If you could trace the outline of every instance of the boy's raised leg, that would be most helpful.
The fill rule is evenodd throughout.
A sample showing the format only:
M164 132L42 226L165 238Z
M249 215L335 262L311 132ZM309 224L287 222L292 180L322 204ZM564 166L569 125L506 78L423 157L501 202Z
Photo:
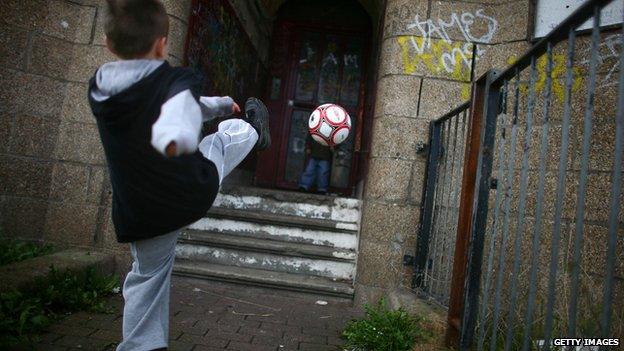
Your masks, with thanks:
M259 151L267 149L271 143L269 128L269 114L265 105L258 98L250 97L245 104L245 111L246 119L254 128L258 132L259 138L256 146Z
M255 147L261 150L270 145L270 138L268 124L268 113L263 103L254 98L249 98L245 107L247 119L231 119L223 121L219 124L217 132L206 137L199 143L199 149L203 156L212 161L218 170L220 183Z
M199 143L199 149L203 156L213 162L217 169L219 176L219 183L249 154L254 147L258 139L258 134L250 124L241 119L230 119L220 123L217 132L206 137Z

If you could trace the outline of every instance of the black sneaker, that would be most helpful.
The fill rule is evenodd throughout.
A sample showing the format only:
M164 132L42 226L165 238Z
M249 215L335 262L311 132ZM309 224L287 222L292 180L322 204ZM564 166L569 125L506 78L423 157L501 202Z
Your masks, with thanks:
M259 151L267 149L270 146L271 142L269 127L269 114L266 106L258 99L250 96L245 103L245 113L247 121L251 124L258 133L259 137L256 146Z

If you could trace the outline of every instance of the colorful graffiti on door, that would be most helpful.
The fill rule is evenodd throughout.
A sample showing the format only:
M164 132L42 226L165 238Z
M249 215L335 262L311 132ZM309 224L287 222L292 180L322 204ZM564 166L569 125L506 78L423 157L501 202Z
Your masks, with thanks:
M202 73L204 80L204 94L213 95L229 95L240 102L249 96L258 96L262 94L267 73L247 35L227 0L194 0L189 30L189 38L186 55L186 61L189 66Z

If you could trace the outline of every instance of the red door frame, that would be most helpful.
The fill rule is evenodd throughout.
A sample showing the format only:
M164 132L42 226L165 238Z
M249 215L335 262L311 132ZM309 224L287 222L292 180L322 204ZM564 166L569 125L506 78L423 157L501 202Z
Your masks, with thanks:
M284 181L285 161L288 150L288 138L290 130L292 113L298 109L308 109L313 110L316 106L311 103L307 104L303 103L289 105L288 100L295 95L297 72L297 60L299 56L301 45L301 33L306 32L318 32L325 35L330 34L345 37L362 37L362 62L358 103L351 117L356 119L355 139L352 152L351 167L349 178L349 188L330 188L330 191L349 196L353 194L360 171L360 163L364 122L372 123L364 120L364 111L366 100L366 85L369 73L368 68L371 44L369 39L371 34L370 29L341 27L333 25L328 25L316 22L307 22L282 20L276 24L276 31L282 26L288 26L292 34L292 43L288 49L288 64L286 84L284 92L281 96L281 115L282 127L280 131L280 145L278 151L278 160L273 183L276 187L288 189L296 189L297 185ZM320 49L325 48L326 41L324 37L319 44ZM344 64L339 71L339 78L342 82ZM321 61L325 51L320 51L317 60ZM316 100L318 90L315 90L313 100ZM317 83L320 74L320 70L316 72ZM339 49L344 52L345 44Z

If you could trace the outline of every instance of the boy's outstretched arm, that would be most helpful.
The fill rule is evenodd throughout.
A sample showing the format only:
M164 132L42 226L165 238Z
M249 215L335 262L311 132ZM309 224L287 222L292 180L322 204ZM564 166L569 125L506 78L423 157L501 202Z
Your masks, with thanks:
M201 128L201 123L211 118L224 116L240 112L240 107L229 97L200 97L199 104L188 89L171 98L162 106L160 115L158 119L152 127L152 138L151 142L152 146L162 154L168 157L172 157L187 153L192 153L197 150Z
M169 157L177 156L186 153L192 153L197 150L202 121L202 114L200 106L190 90L184 90L168 100L162 105L161 112L157 120L152 127L152 131L151 144L158 152Z

